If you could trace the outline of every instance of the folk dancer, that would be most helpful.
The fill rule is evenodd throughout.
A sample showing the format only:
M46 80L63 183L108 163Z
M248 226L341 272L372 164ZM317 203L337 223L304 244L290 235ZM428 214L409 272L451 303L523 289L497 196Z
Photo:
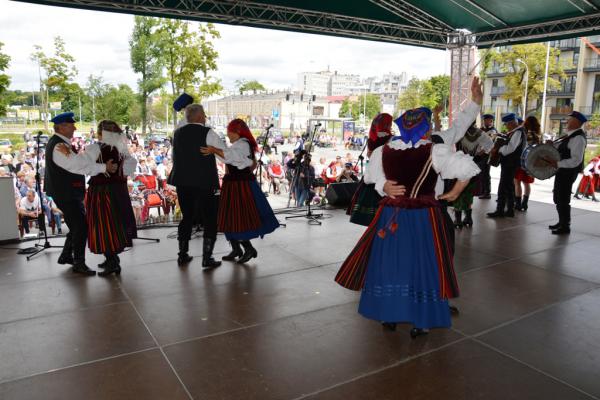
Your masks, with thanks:
M596 191L599 177L600 173L600 156L592 159L583 170L583 175L578 186L578 188L573 198L580 199L583 195L586 199L591 197L592 201L597 202L598 200L595 196Z
M428 139L431 133L430 112L426 107L405 112L396 122L400 128L401 136L376 149L372 155L365 182L375 184L375 188L383 198L372 222L337 274L336 281L346 288L362 291L358 312L368 318L384 322L384 326L394 330L397 322L412 322L411 338L427 333L430 327L447 327L451 325L448 299L458 295L458 290L446 224L435 195L438 172L445 178L455 178L459 180L451 191L439 198L453 201L472 177L480 172L469 156L453 150L451 146L443 144L434 144Z
M570 203L572 186L578 175L583 169L583 161L585 150L587 143L586 135L582 128L587 119L584 115L576 111L574 111L569 114L566 125L567 134L563 138L559 139L552 143L560 155L560 161L548 161L551 165L558 169L554 179L553 198L558 214L559 219L558 223L549 226L553 235L570 234L571 210Z
M212 256L217 234L217 218L219 181L216 162L214 155L204 156L200 153L200 148L208 146L224 149L225 145L216 133L210 128L205 126L206 120L206 115L202 106L198 104L190 104L185 111L187 124L175 130L173 141L173 166L168 178L168 184L176 187L177 195L182 214L182 219L178 227L178 236L179 250L177 263L180 267L187 264L194 258L188 254L195 210L199 210L203 223L203 246L202 267L207 270L220 266L221 262L215 260Z
M528 207L528 202L531 191L531 185L534 181L534 177L528 175L520 165L517 169L514 180L515 188L515 209L519 211L527 211ZM526 134L527 142L527 146L531 146L539 144L541 141L541 130L539 122L535 116L528 116L523 125ZM523 189L521 186L522 183Z
M70 141L76 129L74 117L74 113L68 112L57 115L50 121L54 123L54 134L47 143L45 156L46 162L44 188L47 195L51 197L62 212L65 222L69 229L58 263L62 265L67 264L73 264L72 272L88 276L96 276L96 271L90 269L85 263L85 247L87 236L87 224L84 204L85 190L85 175L93 176L104 173L116 173L118 165L111 158L102 163L97 163L94 155L86 152L78 153L71 145Z
M513 112L504 116L502 120L509 132L501 139L500 135L497 137L495 145L491 152L492 154L497 152L500 157L501 174L498 189L498 195L496 211L487 213L488 218L493 218L514 217L515 195L514 179L516 171L520 164L520 158L525 146L526 140L525 134L521 125L519 125L517 117Z
M381 197L375 189L374 184L365 185L363 176L346 212L350 217L350 222L365 226L369 226L377 210ZM385 113L380 113L372 122L367 143L367 157L370 157L373 151L379 147L387 143L393 135L391 130L393 121L393 117L389 114Z
M132 239L137 237L136 222L131 200L128 192L127 177L133 175L138 161L129 154L125 134L115 121L104 120L99 123L97 131L98 142L87 146L85 152L95 157L98 162L111 159L117 163L117 171L113 173L107 172L90 177L86 200L87 219L88 229L88 246L91 252L97 254L104 254L106 260L97 266L104 269L98 276L108 276L113 273L119 275L121 271L120 260L118 256L125 248L132 246Z
M481 172L480 176L482 189L482 193L479 197L479 199L491 199L491 186L490 165L486 163L481 165ZM498 133L494 125L494 116L491 114L484 114L482 117L483 123L480 129L488 135L493 142L495 140Z
M466 132L464 137L457 143L457 151L460 151L473 157L473 160L481 170L484 165L488 165L488 155L494 144L491 138L484 132L476 127L474 122ZM460 230L463 226L470 227L473 225L472 212L473 196L482 192L480 179L481 173L471 180L467 186L456 200L451 203L455 213L454 227ZM464 220L462 218L463 211L465 215Z
M264 194L258 185L253 170L256 165L255 155L258 146L250 130L244 121L240 119L233 119L227 127L227 134L232 145L228 148L221 149L211 146L206 146L201 148L202 155L211 156L216 155L225 161L227 170L223 180L218 217L218 230L224 232L232 247L232 252L221 258L227 261L233 261L237 259L237 263L245 263L258 256L257 251L252 245L250 240L271 233L280 226Z

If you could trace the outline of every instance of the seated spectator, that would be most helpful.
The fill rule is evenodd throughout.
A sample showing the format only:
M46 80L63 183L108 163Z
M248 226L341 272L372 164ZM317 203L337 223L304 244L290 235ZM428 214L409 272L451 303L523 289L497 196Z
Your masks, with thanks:
M21 197L25 197L26 196L28 191L34 191L34 194L36 189L35 179L32 177L29 177L25 178L24 183L25 184L21 185L20 190Z
M30 220L36 221L41 211L39 198L34 190L28 190L25 196L21 198L19 205L18 212L20 219L20 223L26 233L30 233L29 224Z
M142 220L141 217L143 206L143 198L140 192L134 184L134 182L129 179L127 183L129 195L131 200L131 204L133 209L136 222L136 224L141 224Z
M268 167L268 176L273 184L275 194L280 194L280 186L282 181L285 177L284 171L279 160L275 159Z
M151 171L149 167L146 163L146 159L144 158L140 158L137 166L136 169L135 175L151 175Z
M63 213L56 205L51 196L45 196L44 202L46 206L45 208L46 216L48 220L50 226L56 227L58 234L62 234L62 217Z
M344 169L340 175L337 180L339 182L355 182L359 180L357 175L356 174L353 169L353 164L351 163L346 163Z

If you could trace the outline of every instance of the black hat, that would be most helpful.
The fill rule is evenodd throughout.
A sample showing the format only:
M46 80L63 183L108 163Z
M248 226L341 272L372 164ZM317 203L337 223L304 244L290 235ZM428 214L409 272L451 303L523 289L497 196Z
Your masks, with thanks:
M194 103L193 102L194 100L192 96L186 93L183 93L174 101L173 106L174 110L178 112L180 111L189 105Z

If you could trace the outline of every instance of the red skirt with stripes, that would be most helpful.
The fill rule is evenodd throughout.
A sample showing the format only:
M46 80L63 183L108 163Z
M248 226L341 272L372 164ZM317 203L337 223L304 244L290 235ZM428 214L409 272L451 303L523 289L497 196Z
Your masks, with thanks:
M261 224L260 215L254 199L252 190L250 184L251 180L245 179L235 179L226 175L223 180L220 197L220 202L218 216L218 232L237 233L256 230L260 228Z
M132 247L132 239L137 237L136 223L127 188L126 183L114 183L102 185L90 185L86 197L86 214L88 226L88 245L91 252L97 254L118 254L128 247Z

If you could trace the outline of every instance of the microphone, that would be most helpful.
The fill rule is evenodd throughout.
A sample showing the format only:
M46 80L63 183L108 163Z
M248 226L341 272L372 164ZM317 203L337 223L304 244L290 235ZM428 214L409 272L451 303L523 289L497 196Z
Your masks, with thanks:
M37 133L37 136L41 136L43 133L42 129L41 131L40 129Z
M316 127L319 127L323 124L320 123L315 124Z
M268 130L274 127L274 126L275 125L271 124L265 129Z

